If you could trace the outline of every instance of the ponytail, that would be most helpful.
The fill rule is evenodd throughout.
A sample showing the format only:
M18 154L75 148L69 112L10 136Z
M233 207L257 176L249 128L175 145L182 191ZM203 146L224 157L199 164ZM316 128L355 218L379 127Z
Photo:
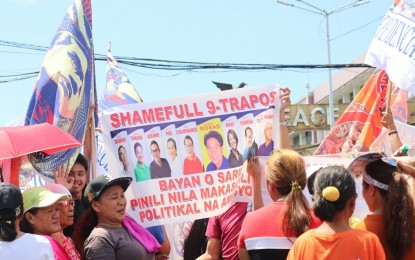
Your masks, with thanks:
M3 209L5 210L0 210L0 239L4 241L10 242L14 240L17 236L18 233L16 229L15 223L16 219L15 212L8 209Z
M333 221L336 214L344 209L350 199L356 195L355 181L347 170L340 166L328 166L320 169L314 183L315 198L313 207L314 213L320 220L329 222Z
M286 204L285 210L283 212L282 226L285 237L289 237L293 234L297 237L309 229L312 220L310 211L309 206L307 200L302 192L302 189L294 189L287 195L285 200Z
M268 160L266 167L266 175L268 183L275 188L282 197L285 197L285 206L282 213L282 229L286 237L297 236L297 237L309 229L311 222L311 215L308 203L302 192L306 185L307 179L305 169L305 163L300 154L293 150L283 149L274 152Z
M410 249L414 244L415 221L414 202L409 192L408 184L403 174L398 173L394 173L388 187L387 195L385 197L385 204L384 217L385 215L384 227L386 234L386 238L390 253L396 259L403 259L404 252Z

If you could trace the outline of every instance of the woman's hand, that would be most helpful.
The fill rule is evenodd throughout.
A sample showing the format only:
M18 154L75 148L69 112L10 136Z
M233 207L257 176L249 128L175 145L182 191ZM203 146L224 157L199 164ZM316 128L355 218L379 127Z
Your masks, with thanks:
M250 156L249 158L248 156L247 171L248 173L254 180L261 179L261 169L259 161L259 158L256 156Z
M290 106L291 104L290 96L291 90L287 87L281 87L280 90L280 95L281 105L280 112L283 112L284 114L284 110Z

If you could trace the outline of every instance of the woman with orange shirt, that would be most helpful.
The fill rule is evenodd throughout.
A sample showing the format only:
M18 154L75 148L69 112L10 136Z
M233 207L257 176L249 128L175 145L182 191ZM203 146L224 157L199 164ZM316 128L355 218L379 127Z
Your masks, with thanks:
M407 181L405 180L408 176L399 172L395 162L377 153L373 153L360 156L349 167L353 173L353 166L364 160L367 164L362 167L363 171L363 189L362 194L371 213L362 220L353 225L353 228L370 231L378 236L384 248L387 259L415 259L415 248L414 244L415 238L415 226L414 203L409 191Z
M353 213L355 208L356 192L355 182L349 172L341 166L330 166L320 170L314 182L314 186L315 198L313 207L315 215L324 222L316 229L307 231L297 239L290 251L287 260L334 259L353 259L380 260L385 259L384 251L380 242L376 235L366 231L351 229L348 224L348 220Z

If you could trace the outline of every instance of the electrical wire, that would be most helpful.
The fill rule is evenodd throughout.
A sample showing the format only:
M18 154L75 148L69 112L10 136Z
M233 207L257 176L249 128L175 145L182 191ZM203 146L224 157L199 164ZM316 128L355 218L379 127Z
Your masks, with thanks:
M294 71L316 69L334 69L357 68L371 68L371 66L362 63L344 64L294 64L267 64L245 63L218 63L200 62L186 61L170 60L156 59L142 58L127 56L114 56L118 63L125 65L147 69L169 71L196 72L210 70L214 70L214 72L237 71L248 71L255 72L267 70L279 70ZM44 52L48 49L44 46L0 40L0 46L10 47L22 49L27 49ZM38 72L28 72L28 73L0 75L1 78L8 78L0 82L1 83L5 83L36 77ZM106 55L96 54L94 59L97 61L107 61ZM182 73L174 73L173 76L176 76Z

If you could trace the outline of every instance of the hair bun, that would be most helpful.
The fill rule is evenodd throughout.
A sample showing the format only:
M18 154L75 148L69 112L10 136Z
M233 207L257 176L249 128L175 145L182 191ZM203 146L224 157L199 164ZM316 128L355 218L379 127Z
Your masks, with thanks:
M329 187L324 188L322 192L322 197L328 201L333 202L337 201L338 200L340 196L340 192L339 191L336 187L332 186L327 186Z

